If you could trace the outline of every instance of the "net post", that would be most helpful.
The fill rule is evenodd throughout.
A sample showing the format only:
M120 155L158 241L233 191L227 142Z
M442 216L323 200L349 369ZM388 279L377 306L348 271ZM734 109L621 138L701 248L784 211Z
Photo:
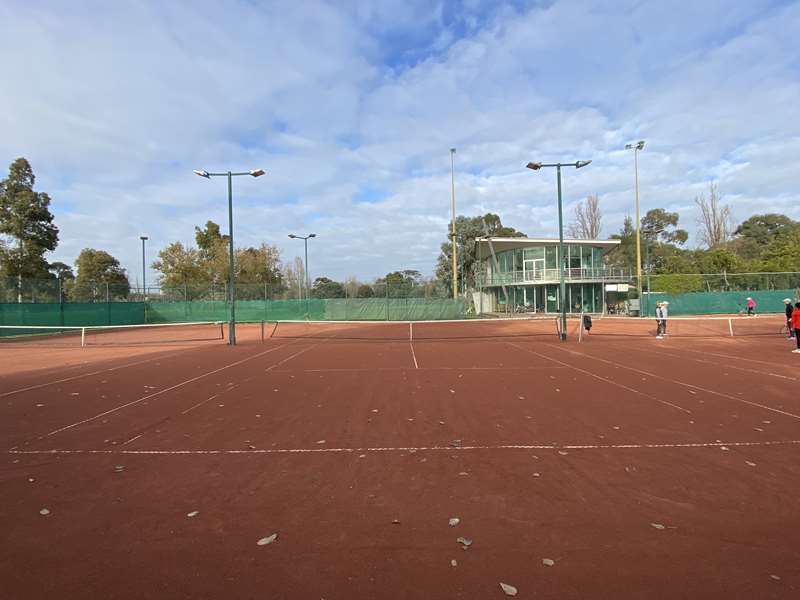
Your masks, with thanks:
M732 319L729 318L728 321L729 331L730 337L734 337L734 335L732 325Z
M81 331L81 346L82 348L86 346L85 339L85 332L86 328L82 326Z
M265 322L263 319L261 322L261 343L263 344L265 340L264 336Z
M578 335L578 343L582 342L583 321L583 309L580 314L579 328Z

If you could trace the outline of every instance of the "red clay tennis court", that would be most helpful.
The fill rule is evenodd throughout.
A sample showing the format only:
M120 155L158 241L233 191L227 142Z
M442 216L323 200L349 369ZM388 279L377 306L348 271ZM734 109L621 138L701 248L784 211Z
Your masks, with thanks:
M142 329L119 333L114 343L76 344L54 335L0 344L0 438L6 453L2 469L0 577L4 598L503 598L500 582L516 587L520 598L796 598L800 592L800 407L797 357L780 331L782 318L763 316L753 320L671 321L666 340L653 339L654 323L599 319L578 344L576 319L570 322L568 342L559 341L554 320L481 321L448 323L292 323L239 325L237 347L226 346L224 337L170 334L144 341Z

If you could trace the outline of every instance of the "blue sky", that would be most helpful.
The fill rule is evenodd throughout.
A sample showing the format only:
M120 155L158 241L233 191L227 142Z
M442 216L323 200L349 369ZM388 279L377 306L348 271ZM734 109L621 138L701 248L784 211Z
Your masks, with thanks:
M266 169L267 177L235 181L235 237L241 244L275 243L288 263L303 250L288 234L317 233L310 246L311 276L375 278L393 270L412 268L432 275L440 243L445 240L450 207L450 147L455 147L459 214L499 213L505 223L536 237L557 235L553 174L523 169L528 160L593 159L591 167L565 173L566 213L588 194L598 194L604 215L603 235L614 233L633 209L633 163L624 143L647 139L640 161L642 207L679 211L683 226L696 230L694 198L715 181L738 221L755 212L783 212L800 220L796 157L800 155L800 58L796 41L800 20L799 2L540 2L432 1L270 2L56 2L7 0L0 5L0 52L4 84L0 88L0 166L22 155L32 161L40 189L50 192L62 243L50 259L72 263L83 247L106 249L119 258L135 282L141 275L139 234L150 235L149 257L172 240L193 241L193 227L211 218L227 227L225 181L198 179L191 170Z

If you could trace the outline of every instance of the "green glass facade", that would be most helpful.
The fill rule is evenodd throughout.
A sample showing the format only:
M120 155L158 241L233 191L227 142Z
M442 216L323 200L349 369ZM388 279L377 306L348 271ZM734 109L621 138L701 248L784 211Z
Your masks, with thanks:
M488 285L499 309L503 311L506 307L506 293L508 297L508 304L518 310L540 313L558 313L561 309L561 300L559 290L559 248L557 244L538 245L495 252L496 263L490 258L484 260L484 267L491 265L491 276ZM569 312L599 313L604 311L604 248L587 244L565 244L565 267L567 271L566 296L565 301ZM501 286L506 286L505 294Z

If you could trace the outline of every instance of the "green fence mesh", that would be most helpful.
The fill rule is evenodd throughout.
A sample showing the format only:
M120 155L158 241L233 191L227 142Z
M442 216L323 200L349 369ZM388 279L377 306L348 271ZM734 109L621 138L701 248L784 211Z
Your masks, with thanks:
M780 313L784 311L784 298L790 298L794 304L797 300L796 295L797 289L785 289L781 290L706 292L678 294L656 293L649 294L645 293L642 300L643 314L648 315L654 314L657 301L669 301L669 315L736 314L746 311L747 297L752 297L756 303L756 312L765 313Z
M32 304L0 303L0 325L91 326L219 321L227 321L229 317L228 304L223 301L175 301L177 302L72 303L68 304L50 303ZM236 301L236 322L308 320L435 320L464 318L465 300L412 298L364 298L358 299L260 300Z
M40 304L0 303L0 325L10 325L96 326L140 324L145 322L145 303L133 302L115 303L44 303Z

